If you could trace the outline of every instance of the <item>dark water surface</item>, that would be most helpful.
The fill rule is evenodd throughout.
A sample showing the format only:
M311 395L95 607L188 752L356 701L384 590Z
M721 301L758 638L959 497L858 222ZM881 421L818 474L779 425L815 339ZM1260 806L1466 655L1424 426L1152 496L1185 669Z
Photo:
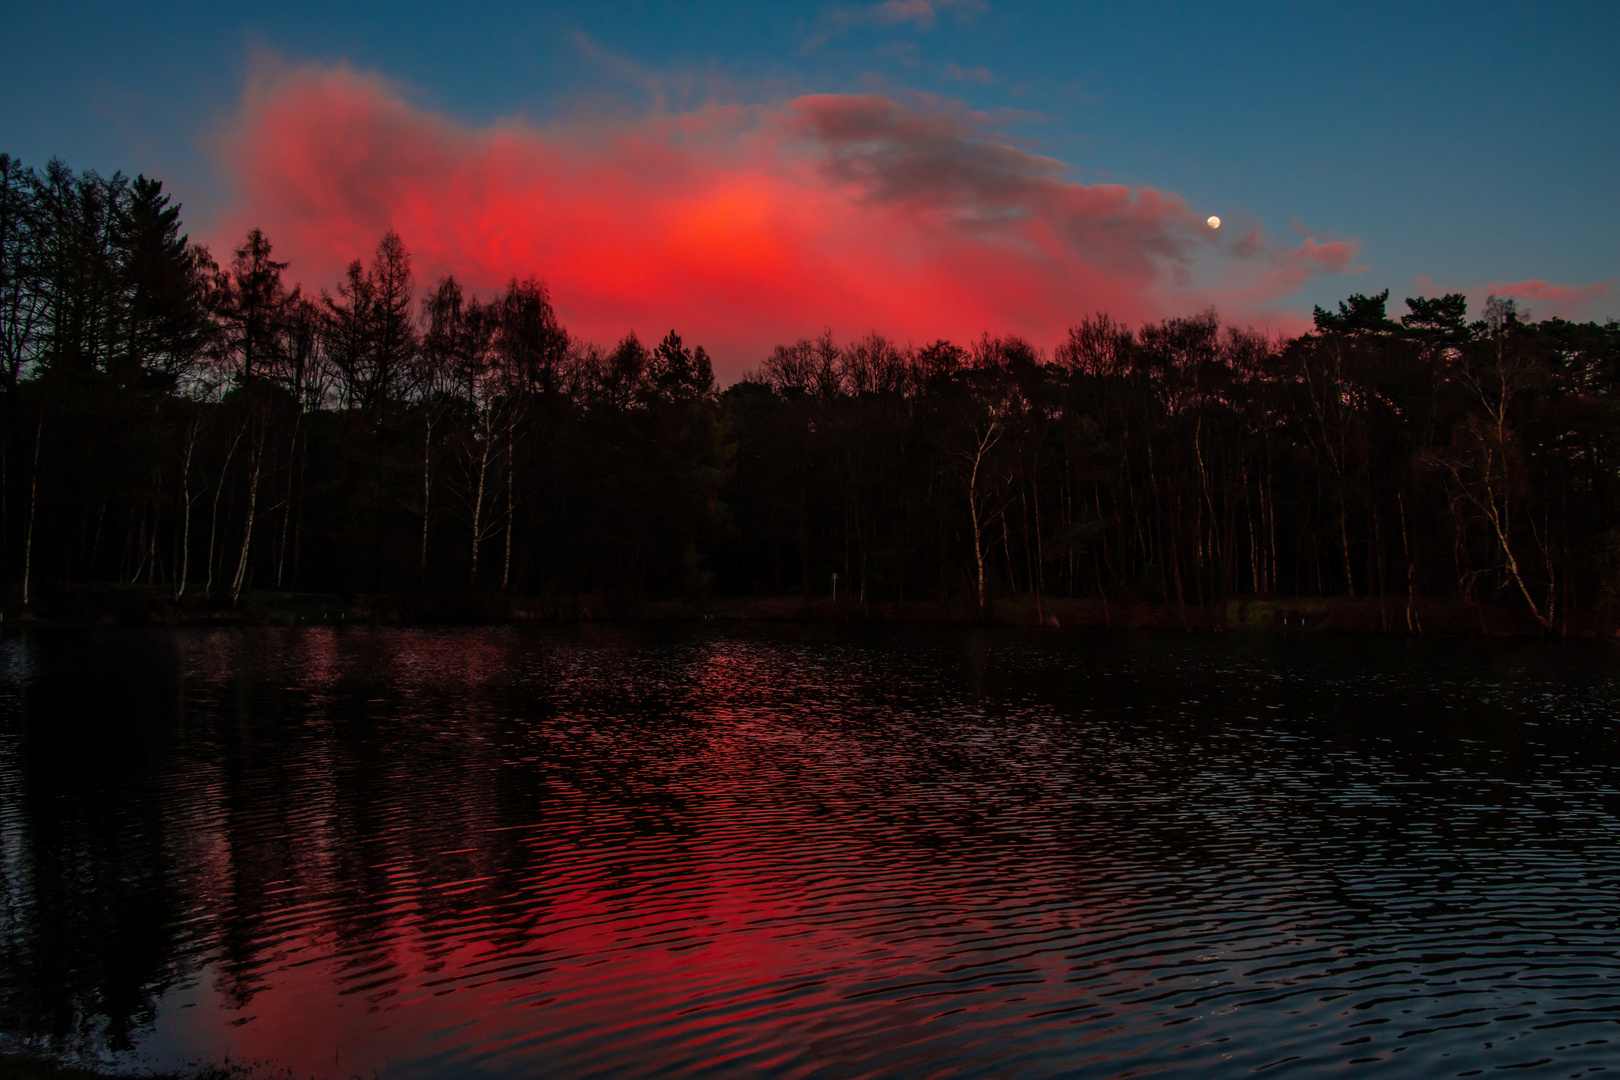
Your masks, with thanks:
M46 1046L138 1069L231 1056L328 1076L1095 1076L1373 1069L1403 1076L1473 1075L1513 1067L1566 1077L1620 1066L1620 654L1611 647L1288 638L1121 636L952 630L500 629L29 633L0 640L0 1045Z

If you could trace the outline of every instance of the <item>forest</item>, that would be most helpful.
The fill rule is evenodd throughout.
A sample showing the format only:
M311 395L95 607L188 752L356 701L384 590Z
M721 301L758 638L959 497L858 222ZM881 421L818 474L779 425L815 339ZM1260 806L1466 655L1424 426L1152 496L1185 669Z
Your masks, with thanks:
M1315 310L1314 331L1286 340L1223 324L1212 310L1131 327L1082 309L1062 341L1040 344L1009 336L901 345L878 334L840 343L830 333L778 346L739 382L718 388L708 355L676 333L600 346L569 334L538 276L516 276L497 295L477 296L455 280L417 281L403 240L390 231L330 291L297 285L259 230L219 257L185 237L178 207L155 179L74 171L58 160L36 169L0 154L0 564L6 609L25 612L74 587L115 584L184 604L235 608L249 594L390 595L422 612L464 610L469 597L596 598L605 610L629 612L650 601L722 597L836 598L848 606L935 602L978 611L1085 599L1197 614L1240 597L1377 598L1389 632L1417 632L1423 602L1503 607L1549 636L1611 631L1620 570L1619 323L1534 322L1514 301L1494 298L1471 320L1464 295L1409 298L1394 312L1384 291Z

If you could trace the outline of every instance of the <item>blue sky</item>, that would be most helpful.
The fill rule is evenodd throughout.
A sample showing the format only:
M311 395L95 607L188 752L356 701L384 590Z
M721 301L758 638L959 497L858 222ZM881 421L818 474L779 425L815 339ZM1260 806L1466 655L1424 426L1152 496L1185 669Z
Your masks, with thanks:
M457 5L11 4L0 62L9 75L0 148L36 165L57 154L76 166L160 175L188 206L188 222L202 230L230 197L216 148L256 67L339 63L392 80L411 104L474 127L512 116L543 124L571 117L664 114L716 102L777 102L808 94L878 93L926 110L958 101L1015 146L1065 162L1068 179L1156 188L1232 221L1258 221L1273 238L1355 239L1362 273L1319 273L1278 306L1306 310L1356 292L1391 288L1393 296L1534 280L1583 288L1620 278L1620 148L1614 116L1620 97L1620 5L1540 3L1269 5L946 3L897 0L882 5L760 6L738 3ZM1620 282L1569 314L1620 316ZM1527 300L1532 310L1556 313L1559 304Z

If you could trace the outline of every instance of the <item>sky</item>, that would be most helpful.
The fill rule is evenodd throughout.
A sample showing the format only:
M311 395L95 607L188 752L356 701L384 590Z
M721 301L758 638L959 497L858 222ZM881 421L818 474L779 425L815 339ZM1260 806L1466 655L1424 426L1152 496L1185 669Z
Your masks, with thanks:
M1019 332L1049 350L1081 316L1100 309L1131 323L1215 307L1227 321L1288 333L1308 326L1312 306L1389 288L1396 314L1403 297L1465 291L1477 312L1487 294L1513 295L1537 317L1620 317L1620 63L1620 5L1610 3L1110 4L931 0L795 5L725 3L385 4L6 4L0 149L36 166L57 155L74 167L157 175L184 205L187 230L224 261L249 227L263 227L296 282L332 288L350 259L368 259L383 231L396 228L412 252L419 289L449 272L485 296L513 277L544 279L566 326L606 345L630 330L654 341L672 328L710 350L724 379L755 366L774 344L832 329L842 339L875 330L907 342Z

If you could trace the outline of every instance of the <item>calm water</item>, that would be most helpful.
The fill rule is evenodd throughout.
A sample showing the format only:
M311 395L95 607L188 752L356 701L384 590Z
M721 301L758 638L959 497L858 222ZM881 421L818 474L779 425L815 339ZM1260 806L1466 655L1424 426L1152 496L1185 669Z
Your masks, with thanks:
M1118 637L954 630L584 628L33 633L0 641L0 1046L45 1046L139 1069L232 1057L320 1076L988 1076L1313 1073L1327 1067L1414 1076L1473 1075L1513 1066L1562 1077L1620 1067L1620 653L1610 647L1226 637Z

